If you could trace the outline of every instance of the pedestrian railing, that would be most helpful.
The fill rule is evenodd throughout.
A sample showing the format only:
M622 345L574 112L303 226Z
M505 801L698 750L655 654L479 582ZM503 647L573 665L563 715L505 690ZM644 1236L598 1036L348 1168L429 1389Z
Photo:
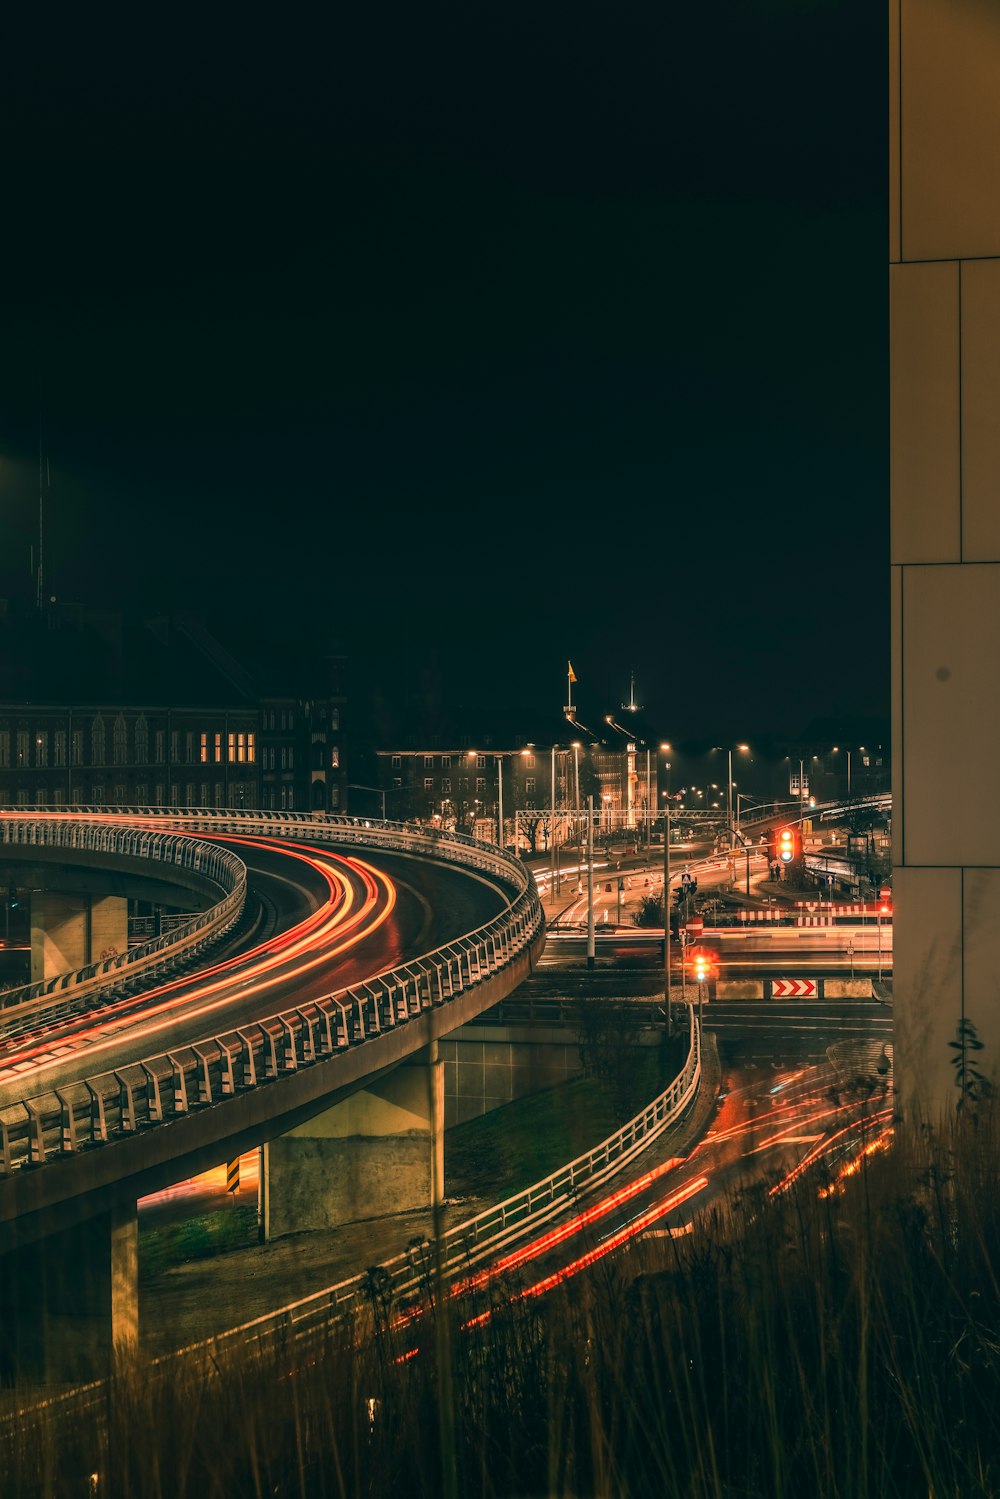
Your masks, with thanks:
M554 1218L570 1210L584 1192L591 1192L631 1163L647 1147L686 1114L696 1098L701 1080L701 1034L695 1006L687 1006L689 1040L685 1065L667 1088L622 1128L589 1151L519 1193L450 1228L442 1235L439 1256L430 1242L414 1245L377 1267L376 1278L370 1269L282 1308L154 1361L158 1365L175 1358L214 1357L249 1344L263 1348L286 1345L325 1332L349 1315L366 1311L376 1296L380 1305L401 1312L428 1286L428 1266L439 1264L451 1282L500 1254Z
M145 981L166 964L174 964L179 957L195 958L226 935L241 918L246 900L246 866L235 853L204 841L170 832L103 821L85 821L44 817L0 816L0 845L52 849L66 855L68 863L74 853L95 853L127 859L151 860L169 868L199 875L199 882L223 892L221 900L150 940L74 970L3 992L0 996L0 1037L7 1038L32 1025L62 1019L94 1007L103 992L142 976Z
M254 827L324 842L361 844L423 852L466 867L490 871L511 888L508 908L484 925L432 951L328 995L217 1033L193 1037L189 1043L31 1096L23 1096L0 1112L0 1178L107 1144L291 1076L409 1022L483 982L513 962L544 929L543 911L532 879L518 859L459 835L435 835L399 824L377 824L347 819L302 819L253 816ZM245 828L246 815L203 813L183 819L187 827L210 823L217 832Z

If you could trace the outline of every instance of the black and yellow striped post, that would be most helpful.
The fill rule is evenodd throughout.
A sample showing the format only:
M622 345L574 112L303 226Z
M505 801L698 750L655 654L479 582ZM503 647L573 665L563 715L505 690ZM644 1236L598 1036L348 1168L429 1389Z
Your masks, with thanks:
M239 1190L240 1170L240 1159L238 1157L227 1162L226 1179L226 1189L228 1193L234 1194Z

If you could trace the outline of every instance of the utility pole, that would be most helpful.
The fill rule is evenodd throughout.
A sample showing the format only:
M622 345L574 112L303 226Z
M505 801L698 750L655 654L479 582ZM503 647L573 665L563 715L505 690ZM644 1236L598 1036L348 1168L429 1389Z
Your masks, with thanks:
M593 794L588 794L587 851L587 907L588 915L587 966L592 969L595 965L594 889L593 884L594 867L593 862Z

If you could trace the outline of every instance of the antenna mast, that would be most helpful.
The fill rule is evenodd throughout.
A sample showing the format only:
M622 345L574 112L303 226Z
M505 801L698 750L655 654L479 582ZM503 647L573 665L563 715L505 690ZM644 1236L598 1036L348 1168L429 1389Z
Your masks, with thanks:
M40 422L39 435L39 490L38 513L38 561L36 577L36 606L40 613L43 607L44 593L43 556L44 516L44 495L48 466L44 456Z

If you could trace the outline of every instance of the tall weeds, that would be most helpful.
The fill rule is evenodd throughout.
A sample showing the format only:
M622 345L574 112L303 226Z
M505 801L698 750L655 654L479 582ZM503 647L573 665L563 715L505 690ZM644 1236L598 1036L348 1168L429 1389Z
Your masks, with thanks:
M0 1491L14 1499L90 1497L357 1499L396 1494L437 1499L443 1489L438 1390L451 1388L457 1489L461 1499L601 1498L794 1499L803 1494L850 1499L903 1499L1000 1494L1000 1133L995 1107L986 1103L933 1133L898 1129L892 1150L874 1157L838 1192L819 1193L808 1176L779 1196L749 1193L723 1206L690 1237L645 1244L536 1301L515 1299L516 1284L480 1291L476 1307L455 1308L450 1344L434 1338L433 1307L405 1326L382 1312L307 1347L235 1356L199 1374L181 1363L156 1376L142 1366L122 1369L100 1411L74 1421L43 1413L4 1426ZM450 1347L451 1383L437 1378L436 1357ZM474 1311L491 1313L472 1330L461 1325Z

